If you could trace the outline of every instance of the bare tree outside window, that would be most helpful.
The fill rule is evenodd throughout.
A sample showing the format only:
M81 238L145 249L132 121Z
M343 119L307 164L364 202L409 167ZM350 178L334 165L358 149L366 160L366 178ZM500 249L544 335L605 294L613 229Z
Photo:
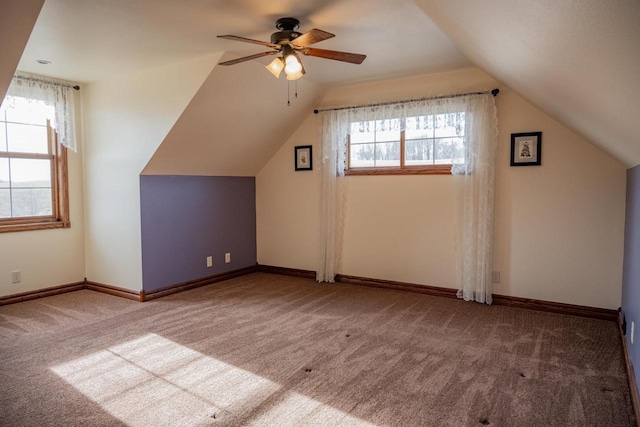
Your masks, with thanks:
M464 147L465 113L455 113L410 117L403 119L391 119L357 122L351 124L348 146L348 170L380 169L380 171L395 169L427 170L432 169L444 170L442 168L464 159Z

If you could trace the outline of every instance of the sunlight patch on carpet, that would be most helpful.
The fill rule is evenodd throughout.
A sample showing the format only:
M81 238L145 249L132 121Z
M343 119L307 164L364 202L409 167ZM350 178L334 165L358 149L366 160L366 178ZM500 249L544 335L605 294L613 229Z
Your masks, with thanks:
M131 427L155 425L160 426L191 426L211 423L212 419L222 420L232 418L234 412L244 412L261 403L280 388L278 384L253 373L215 359L155 334L147 334L137 339L52 367L51 370L88 398L97 403L107 412Z
M319 401L296 392L290 391L284 394L269 410L257 417L248 425L253 426L281 426L285 425L292 426L342 426L365 427L374 427L377 425L365 421L340 410L327 405Z

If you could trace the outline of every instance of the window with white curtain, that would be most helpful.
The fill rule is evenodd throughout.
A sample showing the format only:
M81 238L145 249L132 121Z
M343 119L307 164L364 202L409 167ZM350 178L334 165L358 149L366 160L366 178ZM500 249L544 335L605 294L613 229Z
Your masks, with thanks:
M351 123L347 143L347 174L390 173L429 171L433 172L450 173L452 163L459 163L464 160L465 112L416 116L401 118L363 121Z
M68 184L67 147L71 146L75 150L75 129L74 122L73 95L69 93L71 87L57 82L27 77L15 76L0 109L0 232L22 231L55 228L66 228L70 227Z
M458 297L465 300L491 304L492 300L491 278L493 243L493 207L495 179L495 160L497 148L497 111L493 97L498 91L484 92L361 106L329 108L321 111L319 118L319 143L322 175L320 204L319 241L316 280L320 282L332 282L340 269L345 211L348 200L345 189L345 176L353 174L406 173L452 173L452 187L457 194L455 229Z

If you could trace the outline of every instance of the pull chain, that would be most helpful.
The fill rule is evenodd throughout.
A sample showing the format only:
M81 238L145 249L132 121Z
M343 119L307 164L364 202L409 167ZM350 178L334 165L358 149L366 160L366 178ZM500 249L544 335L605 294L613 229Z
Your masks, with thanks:
M290 100L290 90L291 80L287 80L287 86L288 84L287 91L287 105L289 106L291 105ZM294 95L297 100L298 96L298 91L297 78L294 83L295 84L294 91L295 89L295 93Z

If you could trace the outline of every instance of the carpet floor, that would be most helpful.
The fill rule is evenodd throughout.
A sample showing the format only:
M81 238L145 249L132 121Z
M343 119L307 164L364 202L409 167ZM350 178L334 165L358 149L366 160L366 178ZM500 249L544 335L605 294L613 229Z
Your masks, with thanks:
M403 292L339 284L320 284L304 279L257 273L148 302L140 303L86 290L0 307L0 426L533 426L634 426L634 421L620 339L614 322L472 303Z

